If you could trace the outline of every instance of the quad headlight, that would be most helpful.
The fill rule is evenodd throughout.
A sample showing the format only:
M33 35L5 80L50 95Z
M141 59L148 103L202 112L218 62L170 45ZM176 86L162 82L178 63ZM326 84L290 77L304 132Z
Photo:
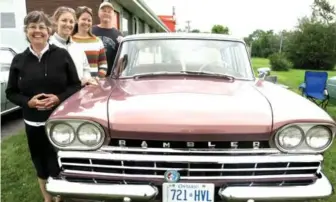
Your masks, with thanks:
M62 121L64 120L53 120L46 123L46 128L48 136L52 144L56 147L60 149L88 150L97 149L102 146L105 139L105 134L103 129L98 123L88 121L70 120Z
M280 146L285 149L291 149L296 147L301 144L304 139L304 133L302 129L296 126L286 127L281 133L280 132L277 138L278 138L278 140L279 146Z
M94 146L100 143L103 137L103 136L99 128L95 125L89 123L85 123L78 127L77 133L78 137L78 140L85 145L90 146Z
M324 126L316 126L309 129L306 134L306 144L310 147L315 150L322 150L330 145L332 141L333 136L332 131L328 128Z
M285 126L278 131L275 135L273 139L276 147L280 150L284 152L301 152L305 153L318 152L322 152L326 150L332 143L334 135L334 126L328 125L299 124L294 124L296 125L291 125Z
M62 146L67 146L71 144L72 144L75 139L75 132L72 126L64 123L59 123L61 124L57 124L51 127L51 130L50 137L53 142L59 146L64 147Z

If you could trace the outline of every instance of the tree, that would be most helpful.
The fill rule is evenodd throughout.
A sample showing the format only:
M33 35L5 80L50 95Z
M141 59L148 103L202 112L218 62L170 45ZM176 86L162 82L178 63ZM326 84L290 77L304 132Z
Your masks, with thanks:
M257 29L247 37L244 38L245 43L249 46L252 50L251 56L256 57L262 57L267 58L268 56L277 52L279 52L280 46L281 37L283 38L283 43L284 41L284 36L281 36L284 32L281 32L281 34L274 33L274 31L272 30L265 31L263 30Z
M211 30L211 33L224 34L229 34L229 28L222 25L214 25Z
M314 0L314 2L312 6L312 19L315 21L319 21L328 24L332 23L335 19L336 15L335 11L335 7L330 4L327 0Z
M308 69L329 70L333 69L336 63L336 33L335 12L335 8L329 4L326 0L314 0L312 7L312 18L305 17L300 19L296 30L292 34L289 38L288 46L286 51L288 57L291 61L295 68Z
M336 63L336 28L335 24L331 25L327 25L320 22L310 23L312 22L305 20L300 21L299 29L295 31L291 37L288 46L287 53L288 57L296 68L305 69L310 69L329 70L333 69Z

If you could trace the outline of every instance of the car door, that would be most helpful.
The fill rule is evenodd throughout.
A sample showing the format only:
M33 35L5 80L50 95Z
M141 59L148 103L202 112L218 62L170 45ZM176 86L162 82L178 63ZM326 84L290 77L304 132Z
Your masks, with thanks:
M1 115L3 115L11 112L19 108L18 106L10 102L6 97L5 91L7 86L9 71L10 66L12 60L16 54L16 52L12 49L8 47L0 47L0 69L1 69L0 73L1 93Z

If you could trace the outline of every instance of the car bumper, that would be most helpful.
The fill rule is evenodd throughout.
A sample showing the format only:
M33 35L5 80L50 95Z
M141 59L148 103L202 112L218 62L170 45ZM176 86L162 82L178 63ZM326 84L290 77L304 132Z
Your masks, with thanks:
M71 182L49 178L46 185L47 191L53 195L59 195L72 198L103 200L114 200L114 199L127 201L127 202L135 200L138 201L149 201L154 199L158 195L159 191L157 187L149 185L127 185L118 184L114 185L82 183L76 182ZM333 188L328 179L322 174L321 178L317 179L315 183L305 186L277 187L248 187L250 186L227 187L221 188L217 194L225 201L247 201L253 199L250 201L276 201L317 199L330 196L333 192Z

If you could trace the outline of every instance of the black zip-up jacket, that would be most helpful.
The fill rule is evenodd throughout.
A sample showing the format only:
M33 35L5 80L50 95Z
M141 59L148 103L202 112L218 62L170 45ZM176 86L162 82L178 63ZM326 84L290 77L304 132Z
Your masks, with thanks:
M28 101L34 96L41 93L50 94L55 94L59 99L61 103L81 88L81 83L79 79L75 65L71 57L67 51L54 45L49 45L49 49L43 54L41 59L34 55L28 48L23 52L15 56L11 64L6 92L7 99L15 104L22 107L23 113L23 118L29 121L40 122L46 121L57 106L50 110L38 110L35 108L30 108L28 105Z

